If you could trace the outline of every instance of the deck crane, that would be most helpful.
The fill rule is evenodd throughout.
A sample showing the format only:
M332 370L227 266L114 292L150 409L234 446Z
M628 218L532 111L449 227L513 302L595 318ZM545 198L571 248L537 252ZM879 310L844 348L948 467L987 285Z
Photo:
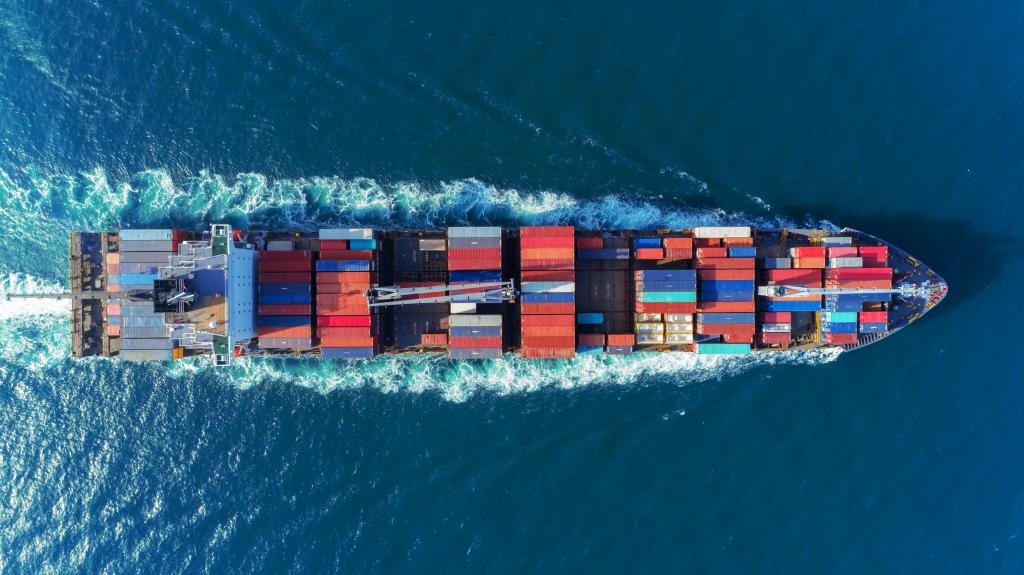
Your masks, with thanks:
M514 280L497 282L484 282L456 285L439 285L435 286L402 288L397 286L379 287L372 288L365 293L371 307L380 307L452 302L459 303L497 303L514 301L519 294L515 287ZM446 294L432 297L409 299L401 299L404 297L431 293ZM450 292L461 292L466 290L485 290L465 293L447 293Z
M919 297L926 298L936 291L942 289L942 285L931 285L929 281L925 281L920 284L904 284L891 288L822 288L783 284L775 285L758 286L758 295L773 297L797 297L812 296L874 294L894 294L904 298L910 298Z

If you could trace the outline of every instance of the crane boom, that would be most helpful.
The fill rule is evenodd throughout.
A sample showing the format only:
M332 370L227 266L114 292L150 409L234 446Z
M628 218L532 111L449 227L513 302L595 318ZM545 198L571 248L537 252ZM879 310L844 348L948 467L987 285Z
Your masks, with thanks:
M483 303L496 303L512 301L518 296L513 280L499 282L484 282L456 285L443 285L405 288L396 286L392 286L371 288L366 294L370 307L380 307L450 302ZM444 294L433 297L410 299L400 299L404 296L435 293ZM469 293L446 293L449 292L489 288L485 290Z

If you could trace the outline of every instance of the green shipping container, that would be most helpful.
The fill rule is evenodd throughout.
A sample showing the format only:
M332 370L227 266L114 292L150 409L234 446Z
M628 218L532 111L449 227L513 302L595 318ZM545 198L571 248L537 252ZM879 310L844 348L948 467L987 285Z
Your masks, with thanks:
M638 292L639 301L645 303L685 303L696 302L696 291L686 291L684 292Z
M721 355L725 354L734 355L743 355L751 353L750 344L711 343L702 343L697 346L698 350L698 354L713 355Z

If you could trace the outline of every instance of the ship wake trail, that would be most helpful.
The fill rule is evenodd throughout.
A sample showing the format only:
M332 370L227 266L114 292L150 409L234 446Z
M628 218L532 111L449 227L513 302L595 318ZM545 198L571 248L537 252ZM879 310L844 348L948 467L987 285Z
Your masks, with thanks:
M582 229L641 229L728 225L835 228L827 222L793 222L777 216L756 216L675 204L638 201L616 195L580 199L559 192L507 190L473 179L427 184L415 182L383 183L372 179L331 177L272 180L260 174L240 174L231 178L205 172L177 184L163 169L140 172L124 182L112 183L102 168L82 174L66 175L13 174L0 170L0 226L16 232L0 236L0 248L10 256L0 263L4 293L49 293L61 291L59 284L67 269L67 234L73 230L92 231L148 227L200 228L224 221L240 228L313 230L319 227L359 225L387 228L435 228L453 225L573 225ZM282 359L246 359L218 376L242 387L283 380L322 391L366 387L389 391L436 391L456 402L481 391L515 393L550 387L569 388L593 384L635 383L652 375L683 384L715 378L772 363L817 363L834 359L834 352L818 351L775 358L762 354L733 358L713 358L679 354L638 355L627 357L586 357L552 362L511 358L477 363L452 361L442 357L385 357L340 368L338 363L324 360ZM0 361L23 367L59 369L67 361L70 345L66 317L70 304L58 301L16 302L0 316ZM96 369L150 372L153 376L180 379L197 377L209 368L199 363L183 362L158 367L94 358Z

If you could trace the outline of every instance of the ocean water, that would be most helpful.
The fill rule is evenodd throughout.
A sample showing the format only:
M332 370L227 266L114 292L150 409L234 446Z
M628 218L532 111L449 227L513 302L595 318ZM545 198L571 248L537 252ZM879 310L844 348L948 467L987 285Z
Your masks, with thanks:
M569 223L585 228L733 224L856 227L890 240L934 267L951 285L948 299L924 320L879 344L849 354L813 353L784 359L636 357L545 362L384 358L359 366L303 360L246 360L225 371L186 361L170 366L68 360L67 304L0 302L0 573L564 572L885 573L1018 573L1024 570L1024 358L1022 334L1024 135L1024 9L1015 3L820 4L793 2L392 3L148 1L0 2L0 293L60 291L67 281L67 232L147 226L201 227L222 220L241 227L284 229L351 223L399 228L472 222L502 224Z

